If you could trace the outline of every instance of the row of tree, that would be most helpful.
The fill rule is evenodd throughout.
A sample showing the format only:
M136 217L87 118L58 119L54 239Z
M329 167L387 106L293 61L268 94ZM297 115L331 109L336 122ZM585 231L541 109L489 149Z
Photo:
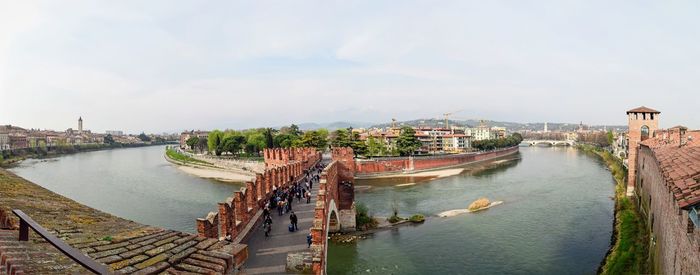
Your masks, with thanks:
M369 156L408 156L414 154L422 145L421 141L417 138L415 130L409 126L402 127L394 145L390 148L385 142L374 137L370 137L365 140L361 139L359 134L351 129L339 129L331 133L325 129L302 131L293 123L290 127L283 127L279 130L268 128L251 129L242 131L228 130L212 130L207 137L191 137L185 143L194 151L204 152L205 151L218 155L226 153L237 156L243 153L249 156L253 155L260 156L260 152L266 148L313 147L323 151L330 146L335 147L351 147L356 155ZM507 138L479 141L473 142L472 147L481 150L489 150L517 145L522 141L522 136L516 133Z
M401 129L396 141L396 146L390 149L383 141L373 137L368 137L367 140L362 140L357 132L353 132L352 128L344 129L339 129L333 132L331 136L331 145L334 147L351 147L356 155L371 156L394 156L398 155L405 156L411 155L422 146L422 144L415 135L415 129L404 125Z
M242 153L250 156L253 155L260 156L261 151L266 148L312 147L318 148L323 150L328 147L328 130L322 129L302 132L297 125L292 124L291 126L282 128L278 130L270 128L262 128L239 131L231 130L214 130L209 133L207 137L191 137L185 142L191 150L196 151L203 152L207 151L216 155L221 155L227 153L238 156Z
M492 150L502 148L510 147L518 145L522 142L523 139L520 133L514 133L506 138L492 139L476 141L472 142L472 147L478 150Z

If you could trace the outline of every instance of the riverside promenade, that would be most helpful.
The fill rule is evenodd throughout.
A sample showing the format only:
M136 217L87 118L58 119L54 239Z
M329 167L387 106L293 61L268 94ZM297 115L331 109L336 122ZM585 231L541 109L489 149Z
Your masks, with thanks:
M294 232L288 232L288 226L290 223L290 212L280 216L274 208L271 212L273 222L270 236L265 237L262 226L258 226L248 242L249 257L246 263L241 270L241 274L276 274L285 273L288 253L292 253L307 252L307 264L311 266L311 250L307 244L307 237L313 224L314 214L319 187L319 182L314 182L312 189L312 198L310 203L306 203L306 199L302 198L301 202L295 200L292 204L292 210L298 217L298 230ZM319 175L319 171L314 171L313 175Z

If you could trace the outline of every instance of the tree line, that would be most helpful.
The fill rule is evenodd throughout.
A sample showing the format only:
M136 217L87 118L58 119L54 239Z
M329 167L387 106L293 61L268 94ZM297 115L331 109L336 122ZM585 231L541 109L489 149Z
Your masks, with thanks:
M247 156L261 156L261 152L266 148L312 147L324 150L328 147L328 140L329 132L325 129L311 130L302 132L297 125L293 125L279 129L265 128L251 129L239 131L235 130L214 130L210 132L207 137L201 137L193 136L186 140L187 145L192 151L207 152L212 153L218 156L227 153L236 156L240 156L243 154Z
M472 142L472 147L478 150L484 151L487 150L492 150L501 148L505 148L519 145L522 142L523 138L520 133L513 133L513 134L505 138L492 139L482 140Z
M293 125L279 129L263 128L238 131L234 130L212 130L207 137L191 137L185 142L192 151L207 152L217 155L228 154L236 156L260 156L264 148L312 147L323 151L331 147L348 147L352 148L356 156L411 156L424 145L416 136L416 132L412 127L406 126L402 127L394 143L390 146L380 139L371 136L366 139L361 139L360 135L351 128L334 130L331 134L327 129L301 131L297 125ZM522 136L516 133L507 138L473 142L473 147L480 150L489 150L517 145L522 141Z

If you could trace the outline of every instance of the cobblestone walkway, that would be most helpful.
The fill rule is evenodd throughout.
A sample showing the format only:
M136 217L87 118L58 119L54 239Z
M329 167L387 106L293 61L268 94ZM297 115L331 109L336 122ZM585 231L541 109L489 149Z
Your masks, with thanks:
M292 205L292 209L298 217L298 230L294 232L288 232L288 225L290 224L289 213L279 216L276 209L273 209L271 214L273 221L271 234L269 237L265 237L261 226L255 229L253 236L248 240L249 257L242 269L242 274L276 274L285 273L286 262L288 253L304 252L311 251L307 246L307 236L312 225L315 205L318 188L319 183L314 183L312 190L312 198L311 202L307 204L305 198L299 203L296 199Z

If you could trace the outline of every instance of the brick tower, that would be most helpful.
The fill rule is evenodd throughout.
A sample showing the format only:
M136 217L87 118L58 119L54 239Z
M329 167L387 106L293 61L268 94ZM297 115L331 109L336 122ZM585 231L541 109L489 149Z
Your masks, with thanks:
M660 116L660 112L650 108L642 106L625 112L628 116L628 142L629 146L627 196L632 196L634 193L634 189L636 182L637 158L639 143L649 138L653 137L658 128L658 124Z

